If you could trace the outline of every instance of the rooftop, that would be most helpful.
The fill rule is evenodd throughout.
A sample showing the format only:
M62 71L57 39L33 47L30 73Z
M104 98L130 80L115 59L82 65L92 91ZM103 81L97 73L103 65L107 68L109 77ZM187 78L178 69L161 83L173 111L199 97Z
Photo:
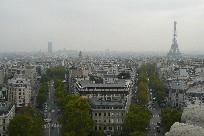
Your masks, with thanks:
M121 100L123 99L117 98L112 99L114 100L103 100L96 97L93 97L88 99L91 106L96 107L121 107L122 108L124 104L125 103Z
M118 80L114 82L116 83L106 84L94 84L87 80L83 80L79 82L80 87L83 88L91 87L94 88L102 88L107 87L105 88L110 87L118 87L116 88L121 87L126 87L126 80Z
M13 106L14 105L10 102L0 102L0 116L5 115L10 111Z

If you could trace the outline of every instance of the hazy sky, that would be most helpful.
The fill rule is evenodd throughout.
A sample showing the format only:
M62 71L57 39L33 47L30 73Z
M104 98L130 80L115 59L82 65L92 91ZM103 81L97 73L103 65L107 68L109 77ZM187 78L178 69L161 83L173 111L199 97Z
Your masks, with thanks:
M111 50L138 51L168 51L172 42L173 26L173 22L177 21L178 44L181 51L188 50L204 50L204 0L0 0L0 51L39 51L40 49L47 52L47 41L53 41L53 50L57 50L65 48L68 50L103 50L107 49Z

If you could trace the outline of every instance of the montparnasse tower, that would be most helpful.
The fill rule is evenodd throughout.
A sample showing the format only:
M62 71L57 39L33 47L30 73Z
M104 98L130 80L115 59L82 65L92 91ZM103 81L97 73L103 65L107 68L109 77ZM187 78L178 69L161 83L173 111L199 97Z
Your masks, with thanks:
M174 21L174 25L173 38L171 47L168 53L167 52L167 57L172 58L180 58L181 56L181 54L179 50L176 37L177 37L177 33L176 28L177 23L178 22Z

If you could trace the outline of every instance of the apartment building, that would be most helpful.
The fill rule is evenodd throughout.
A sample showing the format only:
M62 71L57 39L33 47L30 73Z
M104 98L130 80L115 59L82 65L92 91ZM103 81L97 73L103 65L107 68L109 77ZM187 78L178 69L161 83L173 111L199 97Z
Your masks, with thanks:
M7 127L10 121L10 119L12 119L15 115L15 106L16 105L12 104L12 102L0 102L0 136L7 136L6 133Z
M180 108L184 106L185 98L185 94L188 88L189 87L185 84L187 83L177 81L173 81L171 84L169 92L168 102L171 106L176 108Z
M122 124L126 113L127 113L129 106L131 102L132 92L132 84L131 80L118 80L111 84L93 84L86 80L77 83L78 91L81 96L87 98L89 101L90 106L92 115L92 117L95 122L94 130L97 131L103 131L107 135L111 135L116 131L120 133L122 130Z
M28 79L18 78L14 78L9 80L8 81L8 101L10 101L14 103L16 107L17 108L21 108L19 107L27 106L31 101L31 88L30 81Z

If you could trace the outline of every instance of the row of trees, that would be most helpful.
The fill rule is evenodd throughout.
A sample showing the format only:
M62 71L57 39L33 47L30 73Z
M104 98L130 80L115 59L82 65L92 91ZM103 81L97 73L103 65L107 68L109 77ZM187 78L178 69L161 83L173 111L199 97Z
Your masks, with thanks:
M49 82L51 78L63 79L65 74L65 68L62 66L58 66L56 67L55 67L47 69L46 73L41 76L41 82L40 80L41 84L40 85L38 94L36 100L37 98L37 104L39 108L42 108L42 106L47 100L48 94L47 96L48 90L48 80Z
M65 67L61 66L56 66L58 67L54 67L47 69L46 73L49 77L54 78L59 78L64 79L65 75Z
M63 109L65 104L66 104L67 96L66 88L62 80L63 79L57 78L54 80L55 95L55 99L56 103L59 107Z
M129 110L125 117L123 125L124 135L131 136L146 136L146 132L149 125L150 119L151 119L151 115L146 105L148 101L148 96L147 92L148 90L147 77L146 66L144 65L142 65L140 69L138 71L138 82L137 80L138 87L136 95L137 95L137 102L133 104L130 105Z
M148 90L147 77L146 66L144 65L142 65L138 71L138 81L139 85L138 83L137 95L138 103L142 105L146 105L148 101Z
M48 86L47 82L43 81L40 85L37 97L36 96L37 107L42 108L42 106L47 100L48 94L47 96L48 90Z
M124 134L124 135L129 136L145 136L146 134L146 129L149 125L151 117L150 114L149 110L145 106L137 104L131 104L128 112L126 115L123 126Z
M156 74L155 68L155 64L147 64L146 66L149 77L149 83L150 89L151 87L154 91L154 93L156 97L158 102L160 103L164 101L165 100L165 96L164 87L158 76Z
M24 107L21 109L19 114L13 117L15 118L11 119L9 125L7 127L8 132L7 132L9 136L43 136L44 134L44 130L43 126L44 120L43 122L43 117L42 113L41 113L36 109L30 106L26 106L28 107Z

